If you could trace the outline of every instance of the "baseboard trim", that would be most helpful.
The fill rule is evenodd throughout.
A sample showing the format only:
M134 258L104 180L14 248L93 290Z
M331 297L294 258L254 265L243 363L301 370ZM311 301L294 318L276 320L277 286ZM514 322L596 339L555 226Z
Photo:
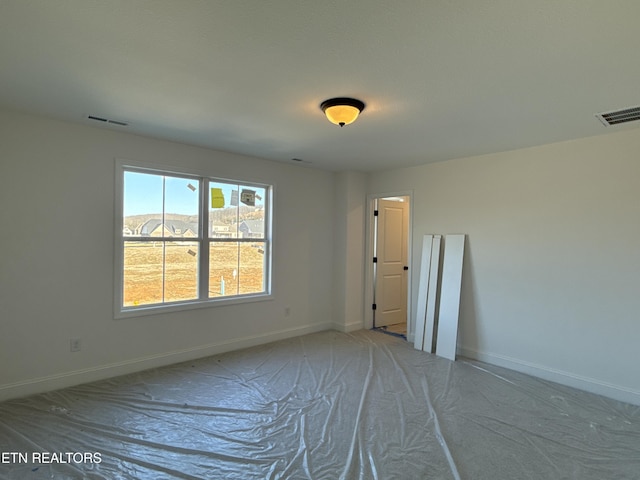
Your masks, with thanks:
M363 321L353 322L345 324L342 324L334 322L332 325L332 329L345 333L347 333L363 329Z
M6 384L0 386L0 401L36 394L141 371L205 357L226 352L245 348L312 333L334 329L336 324L327 322L285 329L268 333L232 339L227 341L167 352L99 366L82 369Z
M542 366L510 357L458 346L458 354L466 357L513 370L547 380L593 393L624 402L640 406L640 391L635 390L563 371Z

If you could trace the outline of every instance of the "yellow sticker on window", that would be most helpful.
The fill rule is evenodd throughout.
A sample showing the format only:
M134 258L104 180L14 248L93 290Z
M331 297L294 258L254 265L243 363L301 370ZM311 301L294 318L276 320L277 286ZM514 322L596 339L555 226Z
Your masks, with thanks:
M224 196L221 188L211 188L211 208L223 208L225 205Z

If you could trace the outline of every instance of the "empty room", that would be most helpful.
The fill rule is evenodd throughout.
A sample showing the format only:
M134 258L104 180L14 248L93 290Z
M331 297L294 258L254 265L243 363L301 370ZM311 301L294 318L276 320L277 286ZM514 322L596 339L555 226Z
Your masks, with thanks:
M640 479L640 370L637 362L640 333L640 51L635 44L640 2L580 0L430 0L384 1L0 0L0 383L0 479Z

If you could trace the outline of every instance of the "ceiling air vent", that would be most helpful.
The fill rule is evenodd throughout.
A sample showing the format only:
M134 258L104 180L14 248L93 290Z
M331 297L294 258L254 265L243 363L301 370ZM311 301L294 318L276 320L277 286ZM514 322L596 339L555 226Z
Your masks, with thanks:
M595 115L605 126L609 126L640 120L640 106L636 106L610 112L606 113L600 113Z
M109 119L101 117L90 115L86 117L91 120L98 121L103 123L121 126L128 126L128 123L116 120Z

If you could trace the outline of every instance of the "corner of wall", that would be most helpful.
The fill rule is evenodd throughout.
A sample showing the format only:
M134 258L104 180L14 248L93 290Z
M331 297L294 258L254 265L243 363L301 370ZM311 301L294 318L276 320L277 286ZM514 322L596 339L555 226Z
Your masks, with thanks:
M334 247L333 270L334 287L333 291L334 299L333 322L337 329L344 331L351 331L363 328L364 284L364 264L365 246L364 242L366 193L367 175L359 172L341 172L335 174L334 191Z

